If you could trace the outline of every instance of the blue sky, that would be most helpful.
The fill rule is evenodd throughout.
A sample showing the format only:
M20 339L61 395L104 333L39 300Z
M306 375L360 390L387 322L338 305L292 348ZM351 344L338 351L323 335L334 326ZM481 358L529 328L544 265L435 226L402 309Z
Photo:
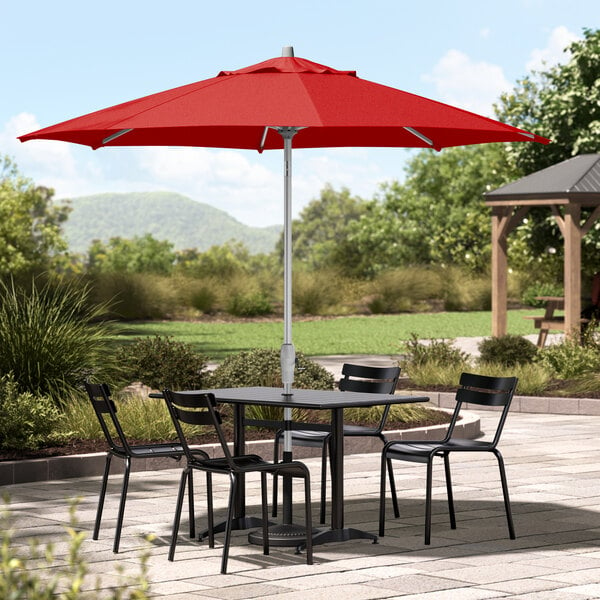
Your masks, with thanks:
M63 142L33 141L22 145L14 136L60 121L155 92L215 76L221 70L237 69L281 54L282 46L293 45L296 55L340 69L357 70L358 76L491 116L491 104L531 70L564 60L563 46L582 35L582 29L600 27L598 0L488 0L462 0L407 2L403 0L282 1L127 0L95 2L60 0L1 0L0 51L3 61L0 101L0 153L13 157L22 172L39 184L54 187L57 199L104 192L171 190L224 209L242 222L258 226L282 223L282 153L197 149L145 148L92 150ZM295 215L328 183L366 198L373 197L382 181L403 178L408 149L346 149L294 151L293 178L293 203Z

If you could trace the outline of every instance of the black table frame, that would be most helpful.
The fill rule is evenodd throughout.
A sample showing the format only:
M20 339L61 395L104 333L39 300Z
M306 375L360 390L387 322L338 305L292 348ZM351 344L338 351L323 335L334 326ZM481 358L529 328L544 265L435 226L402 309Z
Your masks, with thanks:
M344 453L343 412L344 408L367 407L382 405L425 402L430 398L426 396L376 394L370 393L293 389L291 395L284 395L282 388L256 387L243 387L194 391L189 393L210 392L214 394L217 402L232 404L234 409L234 454L240 455L245 453L245 426L254 422L245 418L245 405L273 406L331 411L332 452L331 497L331 529L320 530L313 536L313 545L353 539L372 539L375 544L378 536L364 531L345 527L344 520ZM242 478L239 484L234 507L235 515L233 527L237 529L246 529L261 526L262 520L245 515L245 483ZM309 429L311 424L303 423L293 423L294 428ZM261 422L262 425L281 426L281 422ZM288 507L290 517L292 509ZM284 504L284 521L286 516ZM314 428L322 429L322 425Z

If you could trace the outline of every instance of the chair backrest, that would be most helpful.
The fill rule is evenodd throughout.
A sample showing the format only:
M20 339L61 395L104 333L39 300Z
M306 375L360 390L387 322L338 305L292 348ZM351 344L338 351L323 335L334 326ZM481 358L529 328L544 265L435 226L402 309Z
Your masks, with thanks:
M461 409L465 403L489 407L502 407L502 409L490 447L495 447L500 438L518 381L517 377L495 377L466 373L462 373L459 382L459 387L456 393L456 407L448 431L446 440L450 439Z
M339 389L342 391L348 391L372 393L394 394L400 373L400 367L375 367L345 363L342 368L342 377L339 382Z
M111 449L121 453L125 453L131 455L131 449L117 416L117 407L111 397L109 385L105 383L97 384L86 382L83 383L105 437Z
M396 366L394 367L377 367L345 363L342 368L342 374L344 376L340 379L338 387L342 391L373 393L394 394L400 374L400 368ZM385 426L390 411L391 405L387 404L384 408L380 421L374 433L380 434Z
M195 459L191 451L185 434L181 426L182 423L198 426L213 426L223 450L223 454L232 470L237 469L221 426L222 422L221 414L217 409L217 403L213 393L192 393L174 392L165 388L163 395L184 452L189 462Z

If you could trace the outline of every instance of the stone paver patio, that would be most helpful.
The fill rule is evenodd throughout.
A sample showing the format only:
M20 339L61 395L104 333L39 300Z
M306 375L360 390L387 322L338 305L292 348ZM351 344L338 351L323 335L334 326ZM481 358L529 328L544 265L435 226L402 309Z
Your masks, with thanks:
M517 539L508 540L497 467L492 456L456 456L453 461L453 477L458 528L452 531L448 524L441 460L435 469L432 546L423 546L424 466L401 463L395 466L402 516L395 520L389 507L386 534L377 545L361 540L315 547L315 564L307 567L304 555L295 555L293 549L272 548L270 556L263 556L261 548L247 543L247 532L234 533L228 575L219 575L222 537L218 536L215 550L181 536L174 564L167 561L168 541L180 469L132 473L120 554L111 553L117 494L120 477L113 477L99 541L91 541L100 478L94 477L3 486L0 491L10 494L19 544L34 536L41 542L56 541L56 557L64 556L66 548L64 526L68 520L67 498L80 496L79 527L89 534L81 549L93 572L102 575L105 587L114 582L117 566L132 574L138 573L143 534L157 535L150 548L149 575L153 597L175 600L252 598L290 600L402 598L408 600L471 600L489 598L561 599L600 598L600 416L578 416L514 413L509 416L501 446L506 461ZM346 524L377 533L379 469L379 454L357 454L346 457ZM258 481L252 476L247 483L248 514L258 514ZM306 459L313 475L314 514L318 513L319 458ZM205 515L202 477L196 478L198 525L201 529ZM223 510L226 498L225 480L216 489L217 508ZM481 412L482 431L486 430L494 414ZM187 523L183 521L181 531L185 534Z

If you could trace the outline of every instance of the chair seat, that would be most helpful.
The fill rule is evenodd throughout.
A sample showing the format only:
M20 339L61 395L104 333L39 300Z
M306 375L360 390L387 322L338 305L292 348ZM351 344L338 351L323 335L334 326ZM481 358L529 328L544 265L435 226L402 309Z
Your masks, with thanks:
M274 464L263 459L257 455L243 455L232 457L236 467L243 471L259 471L276 472L289 475L293 477L306 477L307 469L303 464L296 461L288 463L282 462ZM215 472L229 473L231 469L230 465L225 457L221 457L203 460L194 460L192 464L198 467L206 469Z
M439 441L423 442L399 442L391 444L386 450L385 455L390 458L402 458L406 460L412 460L408 457L412 456L416 458L421 457L426 461L433 451L434 453L446 451L481 451L493 447L488 441L480 441L460 438L458 439L452 439L444 443Z

